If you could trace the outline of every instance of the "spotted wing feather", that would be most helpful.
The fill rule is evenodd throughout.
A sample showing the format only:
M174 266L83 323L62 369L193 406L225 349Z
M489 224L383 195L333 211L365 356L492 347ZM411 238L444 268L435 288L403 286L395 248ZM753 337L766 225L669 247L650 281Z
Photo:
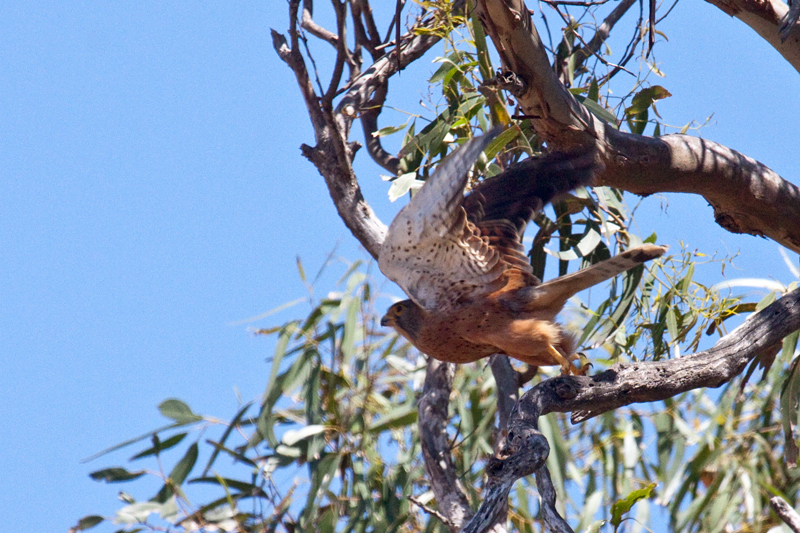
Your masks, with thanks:
M379 253L379 268L385 275L400 285L413 301L427 310L447 308L474 289L498 278L503 270L499 253L490 246L487 238L483 238L475 225L468 222L462 204L468 171L480 154L500 131L496 129L483 136L470 140L442 161L424 186L398 214L390 226Z

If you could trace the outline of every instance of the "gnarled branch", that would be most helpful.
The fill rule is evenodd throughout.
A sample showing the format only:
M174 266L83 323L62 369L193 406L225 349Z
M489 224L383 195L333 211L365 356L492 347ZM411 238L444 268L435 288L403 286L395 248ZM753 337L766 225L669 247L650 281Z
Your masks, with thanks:
M455 533L472 517L472 511L457 475L451 452L451 446L446 430L449 420L448 405L455 369L455 365L438 361L434 359L429 359L422 395L418 400L419 428L425 468L430 480L431 486L437 501L439 511L448 521L447 526Z

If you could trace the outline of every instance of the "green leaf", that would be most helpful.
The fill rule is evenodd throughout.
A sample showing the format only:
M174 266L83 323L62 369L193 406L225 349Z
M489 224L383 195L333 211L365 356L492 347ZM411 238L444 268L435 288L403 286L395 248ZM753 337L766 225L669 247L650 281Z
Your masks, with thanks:
M615 532L621 523L623 515L630 511L633 505L638 501L645 498L649 498L657 484L655 483L651 483L645 487L632 491L626 498L616 501L611 508L612 516L610 523L615 527Z
M131 504L123 507L117 511L114 520L115 523L130 524L142 523L146 521L150 514L161 512L162 506L160 502L150 502L143 502Z
M170 473L169 477L175 484L180 485L183 483L195 464L198 456L198 444L195 442L190 445L185 455L176 465Z
M392 184L388 192L389 201L393 202L412 190L417 190L422 187L424 181L416 179L416 172L411 172L400 175L392 181Z
M670 92L661 86L656 85L643 89L636 94L632 99L630 107L626 109L626 115L637 115L647 110L656 101L672 96Z
M120 467L114 467L96 471L89 474L91 478L97 481L114 482L119 482L128 481L139 478L146 473L144 470L130 472L124 468Z
M240 421L252 404L254 402L248 402L241 408L227 426L226 429L218 442L213 442L211 443L215 448L210 457L203 471L203 475L206 475L216 459L220 451L224 450L224 444L234 429L238 427Z
M131 461L152 455L157 455L161 452L175 446L180 443L187 434L188 433L179 433L163 441L160 440L157 435L153 435L152 439L153 441L153 446L131 457Z
M396 126L389 126L382 128L377 131L373 133L373 137L382 137L394 134L405 129L408 125L410 119L404 123L400 125Z
M517 125L506 129L490 142L485 151L486 156L488 160L494 159L506 146L518 137L521 136L521 131Z
M594 102L598 102L599 98L599 86L596 78L593 77L589 87L587 98L590 101Z
M800 405L800 358L796 358L791 363L788 374L783 384L780 396L780 403L781 421L784 435L785 459L790 468L796 467L798 456L798 447L795 440L794 431L798 421L798 405Z
M378 419L377 423L370 426L367 431L371 434L377 434L389 429L399 428L408 426L417 421L418 411L414 404L408 404L399 407Z
M616 129L617 127L617 119L615 115L596 102L580 95L576 95L576 98L593 114Z
M192 484L199 483L207 483L232 488L242 493L255 497L268 497L266 493L258 486L252 483L245 482L238 480L229 478L213 477L209 476L192 479L188 483Z
M188 424L202 420L203 417L192 412L189 406L181 400L172 398L166 400L159 405L158 408L162 415L175 421L180 424Z
M756 306L755 310L756 312L760 311L768 306L773 303L776 299L776 295L775 291L770 291L760 300Z
M336 429L332 426L318 425L309 425L297 430L289 430L285 432L281 439L282 443L288 446L293 446L298 442L312 436L317 435L326 431L330 431Z
M666 321L667 329L671 339L675 342L679 341L678 340L678 328L676 315L673 307L669 307L666 312Z
M196 463L198 456L198 445L195 441L189 447L184 455L178 463L173 468L168 477L168 481L152 500L164 504L174 493L176 488L182 485Z
M73 527L70 531L81 531L89 529L95 526L104 521L104 517L96 515L90 515L82 518L78 521L77 525Z
M103 450L83 460L82 462L88 462L107 454L145 439L151 438L161 432L179 427L184 424L174 423L158 428L155 430L133 438Z

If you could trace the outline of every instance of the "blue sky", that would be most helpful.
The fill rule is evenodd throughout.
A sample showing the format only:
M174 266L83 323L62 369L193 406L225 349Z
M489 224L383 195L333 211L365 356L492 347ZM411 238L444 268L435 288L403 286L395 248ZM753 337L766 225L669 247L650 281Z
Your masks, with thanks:
M0 6L0 289L1 411L6 419L0 437L1 501L5 502L7 521L32 531L64 531L84 514L112 514L118 489L89 480L90 471L121 462L130 453L81 465L81 458L165 423L155 406L166 397L181 397L200 413L231 417L239 401L257 398L266 383L271 342L250 335L247 327L272 325L289 314L248 325L239 322L307 294L296 273L295 256L299 254L312 272L333 248L350 260L364 257L333 209L321 177L299 152L301 142L313 144L313 134L290 72L273 51L268 28L287 31L285 2L139 3L82 2L58 3L11 0ZM798 137L800 77L744 25L704 2L684 3L660 27L671 40L658 46L656 57L667 78L661 82L675 95L657 106L665 121L678 126L714 115L702 135L760 160L791 181L800 184L800 169L790 140ZM731 235L714 225L711 210L702 199L671 195L665 212L659 199L648 199L639 222L642 234L657 230L660 242L676 246L680 238L692 249L741 251L733 277L774 277L783 283L793 280L774 243L753 237ZM357 162L367 198L387 224L398 205L389 205L379 171L362 151ZM390 97L393 104L414 111L424 87L418 79L437 67L426 64L404 73ZM716 281L717 269L700 274Z

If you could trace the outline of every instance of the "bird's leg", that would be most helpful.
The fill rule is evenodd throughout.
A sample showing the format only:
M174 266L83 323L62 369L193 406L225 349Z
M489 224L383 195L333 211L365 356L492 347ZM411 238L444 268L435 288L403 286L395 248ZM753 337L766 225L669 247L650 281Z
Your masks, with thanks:
M569 375L573 373L573 368L569 359L552 345L548 343L547 346L548 353L559 363L561 367L562 375Z
M569 356L566 356L552 345L548 343L548 353L556 359L561 367L562 375L586 375L591 365L588 361L584 362L581 354L575 353ZM571 362L576 360L580 361L582 364L577 368L572 365Z

